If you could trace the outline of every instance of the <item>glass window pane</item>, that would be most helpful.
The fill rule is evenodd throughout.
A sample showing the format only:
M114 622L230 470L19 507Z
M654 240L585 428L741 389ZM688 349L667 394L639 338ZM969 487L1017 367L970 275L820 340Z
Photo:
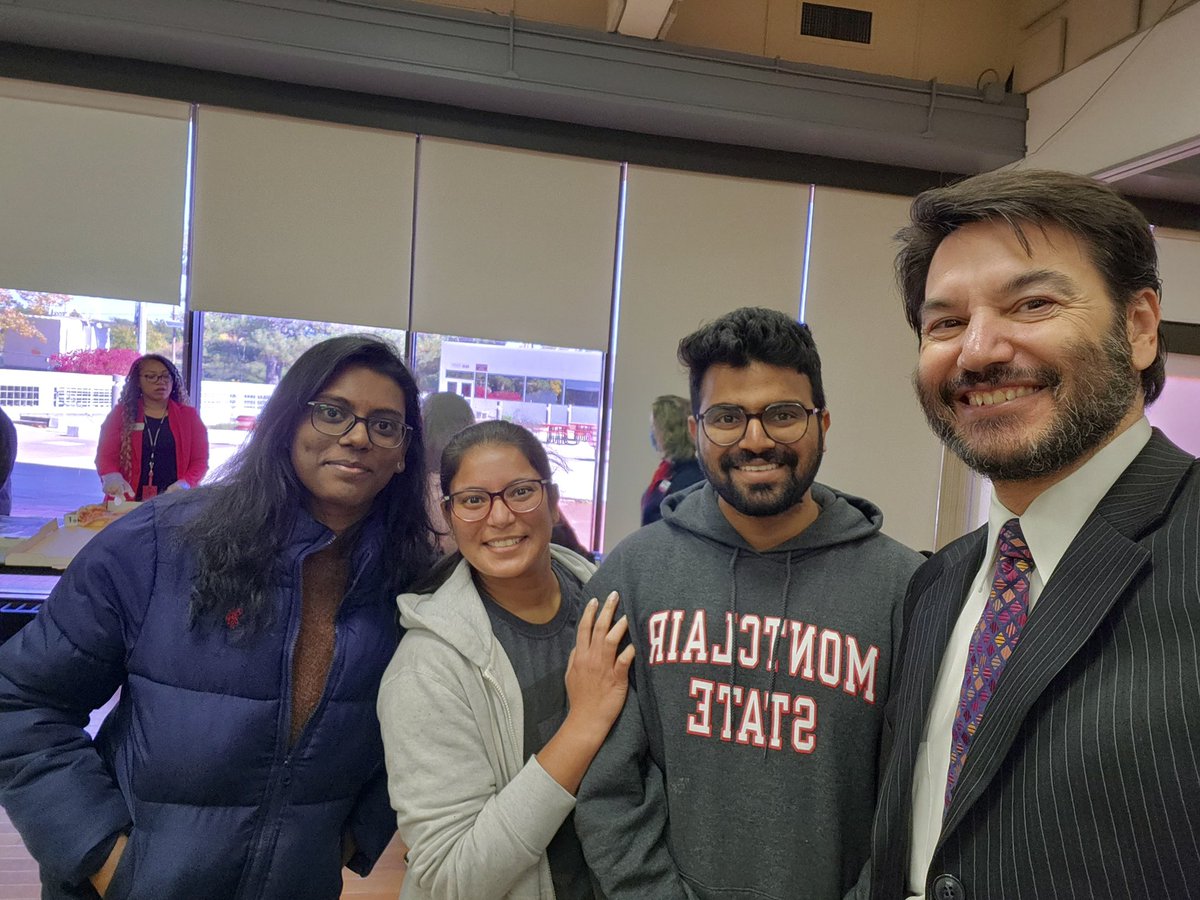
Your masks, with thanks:
M201 369L200 415L209 431L211 473L227 461L249 436L258 415L286 370L306 349L326 338L349 333L370 333L390 342L402 353L406 334L399 330L304 320L206 312L202 314L204 335Z
M14 516L57 517L103 498L95 463L100 427L118 398L130 365L140 354L139 349L163 355L182 367L183 310L177 306L39 292L0 289L0 405L15 424L18 443L12 490Z
M478 420L502 418L527 427L545 444L559 489L561 514L585 547L594 548L593 532L600 392L603 369L603 353L596 351L420 333L416 334L417 380L423 394L439 391L454 391L468 399Z

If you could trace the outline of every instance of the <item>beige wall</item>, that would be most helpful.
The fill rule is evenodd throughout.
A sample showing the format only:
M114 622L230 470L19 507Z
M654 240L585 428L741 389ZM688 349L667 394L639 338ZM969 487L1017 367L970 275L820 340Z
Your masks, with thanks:
M1111 173L1200 138L1200 104L1196 100L1200 77L1200 3L1192 3L1151 31L1142 32L1029 93L1028 152L1024 165L1067 170L1088 174Z
M910 383L917 356L917 340L905 322L893 275L894 233L906 221L909 202L906 198L818 187L815 192L807 291L807 317L820 351L831 427L819 480L876 502L884 512L884 532L917 549L933 549L941 463L941 448L927 428Z
M1170 9L1177 13L1195 0L1084 0L1021 0L1016 12L1017 46L1014 88L1027 93L1057 76L1083 65L1141 30L1149 29L1161 23L1164 28L1173 27L1163 19ZM1195 57L1195 51L1184 51Z
M1186 231L1173 229L1159 228L1154 231L1159 257L1160 275L1163 285L1163 316L1165 320L1195 324L1200 324L1200 231Z
M627 181L627 202L611 433L611 449L604 536L606 551L640 525L640 499L659 460L648 443L650 403L657 395L671 393L688 396L687 376L675 357L679 339L703 323L745 304L765 306L796 315L799 311L809 186L723 177L630 166Z

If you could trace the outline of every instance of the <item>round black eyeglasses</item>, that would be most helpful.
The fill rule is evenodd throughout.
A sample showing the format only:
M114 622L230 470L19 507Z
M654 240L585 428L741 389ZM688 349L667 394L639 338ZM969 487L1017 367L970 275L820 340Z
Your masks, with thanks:
M453 515L464 522L475 522L483 520L489 516L496 499L500 499L512 513L529 513L539 508L545 498L546 486L550 483L550 479L531 480L516 481L500 491L490 492L479 489L468 489L443 496L443 501L448 504Z
M412 426L394 417L379 415L363 417L355 415L349 410L339 405L326 402L311 401L306 404L310 409L311 425L319 432L329 436L340 437L346 435L360 422L364 422L370 443L384 449L396 449L405 444L412 432Z
M738 405L720 404L710 407L698 416L704 432L711 442L719 446L732 446L743 439L751 419L758 419L766 436L776 443L789 444L797 442L804 437L808 430L810 419L823 411L820 407L809 408L798 403L782 402L768 405L759 413L750 413Z

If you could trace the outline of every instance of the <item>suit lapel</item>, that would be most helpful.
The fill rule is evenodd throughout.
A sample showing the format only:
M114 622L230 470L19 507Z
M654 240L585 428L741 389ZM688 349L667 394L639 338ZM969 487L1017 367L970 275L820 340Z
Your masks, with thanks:
M945 649L972 581L983 559L986 527L951 544L915 575L909 597L916 601L904 624L903 657L900 661L899 682L893 685L893 694L897 707L893 748L883 781L876 827L886 829L885 833L876 835L875 852L883 851L883 858L873 862L876 873L890 873L877 884L890 884L893 878L903 879L907 873L911 830L912 794L914 770L918 748L924 734L928 710Z
M994 776L1006 756L1032 705L1107 617L1117 599L1123 595L1150 560L1150 551L1135 542L1165 517L1193 459L1179 450L1156 431L1148 444L1110 490L1076 536L1043 591L1022 633L1020 644L1009 661L974 737L943 825L942 840L951 833Z

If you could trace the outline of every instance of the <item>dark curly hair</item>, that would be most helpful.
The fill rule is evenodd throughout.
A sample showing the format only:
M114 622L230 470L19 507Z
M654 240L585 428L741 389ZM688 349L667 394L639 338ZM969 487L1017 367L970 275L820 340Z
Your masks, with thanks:
M178 403L188 404L188 396L177 367L167 358L158 354L146 354L134 361L127 374L117 403L122 411L119 450L120 467L122 472L130 472L132 465L132 449L131 438L133 427L137 420L138 407L142 397L140 378L142 366L148 361L155 361L160 363L166 368L172 383L169 399Z
M926 281L933 257L943 239L963 225L984 221L1006 222L1027 253L1031 251L1025 228L1056 225L1078 238L1102 277L1118 313L1123 313L1138 292L1149 287L1162 297L1156 249L1151 228L1139 210L1106 185L1083 176L1049 170L1018 170L986 173L968 178L952 185L923 192L912 203L909 224L895 235L902 245L896 259L896 271L908 323L919 336ZM1154 402L1165 384L1166 343L1160 325L1157 357L1140 375L1145 403Z
M699 412L701 387L705 373L712 365L725 365L742 369L754 362L790 369L808 377L812 387L814 406L825 408L820 358L809 327L776 310L756 307L742 307L724 315L682 339L678 347L678 359L689 371L690 399L694 416Z

